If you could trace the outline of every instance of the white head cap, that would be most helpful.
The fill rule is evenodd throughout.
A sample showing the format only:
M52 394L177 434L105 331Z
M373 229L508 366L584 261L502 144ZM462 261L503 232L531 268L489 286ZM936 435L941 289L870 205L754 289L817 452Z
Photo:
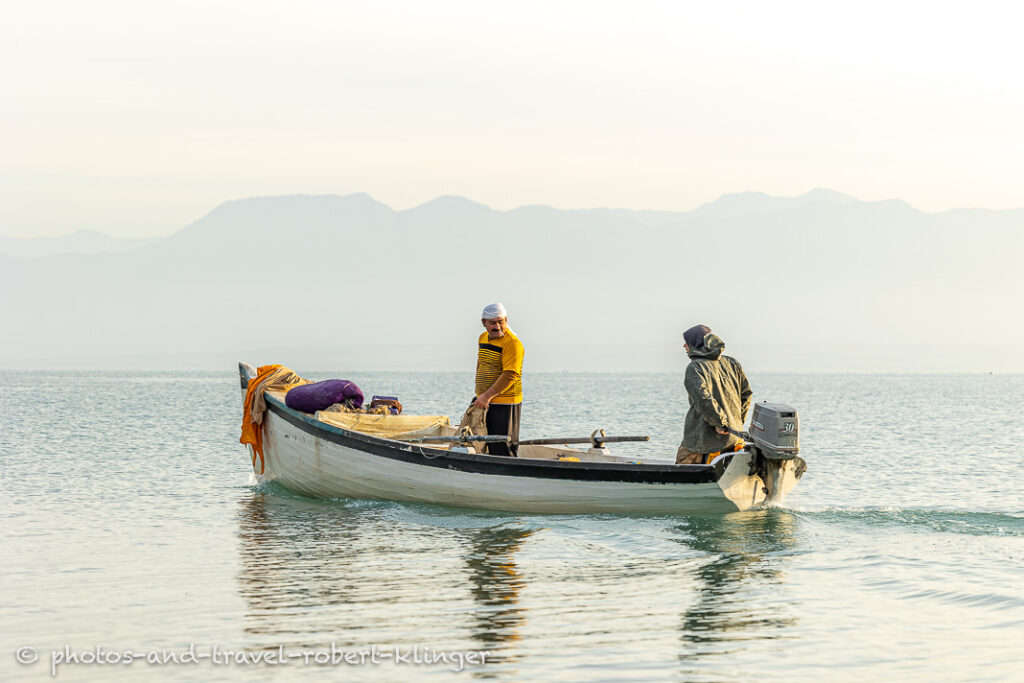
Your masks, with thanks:
M507 317L507 311L502 303L498 302L498 303L489 304L482 310L481 319L488 320Z

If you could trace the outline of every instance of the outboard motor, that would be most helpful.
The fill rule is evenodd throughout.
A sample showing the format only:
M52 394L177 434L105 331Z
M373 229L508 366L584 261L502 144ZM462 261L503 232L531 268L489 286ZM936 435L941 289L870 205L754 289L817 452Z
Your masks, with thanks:
M750 438L762 455L771 460L790 460L797 456L799 449L799 420L796 409L786 404L763 402L757 402L754 407L749 432Z
M806 463L797 455L799 451L799 421L796 409L787 404L764 402L757 402L754 407L749 432L748 449L752 456L749 462L749 474L761 478L766 503L781 503L789 489L800 479L806 470Z

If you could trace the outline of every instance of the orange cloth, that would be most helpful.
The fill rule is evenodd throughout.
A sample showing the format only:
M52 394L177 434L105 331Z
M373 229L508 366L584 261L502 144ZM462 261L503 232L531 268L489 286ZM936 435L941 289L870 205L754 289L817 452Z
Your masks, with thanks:
M252 445L252 465L257 474L264 474L265 462L263 452L263 434L262 425L266 410L264 392L269 389L287 391L296 386L310 383L310 381L300 377L287 367L278 364L257 367L257 376L249 381L244 402L242 428L240 443ZM260 458L260 469L256 471L256 455Z
M704 456L703 464L710 464L713 459L718 456L721 455L722 451L710 453ZM743 450L745 446L744 442L740 441L739 443L735 444L733 448L729 449L724 452L737 452Z

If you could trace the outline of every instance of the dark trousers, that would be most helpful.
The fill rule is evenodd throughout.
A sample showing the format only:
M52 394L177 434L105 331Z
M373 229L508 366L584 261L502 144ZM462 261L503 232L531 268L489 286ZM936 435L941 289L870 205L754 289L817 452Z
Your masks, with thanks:
M487 435L507 435L511 437L511 444L499 443L491 443L486 446L489 454L517 457L522 403L500 404L491 403L488 407L486 418Z

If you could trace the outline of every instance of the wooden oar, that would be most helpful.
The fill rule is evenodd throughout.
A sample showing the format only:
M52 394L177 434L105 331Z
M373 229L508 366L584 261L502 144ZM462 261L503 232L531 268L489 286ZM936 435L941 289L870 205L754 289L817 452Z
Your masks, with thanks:
M629 442L638 442L649 441L650 436L598 436L593 438L589 437L547 438L524 440L519 442L520 445L546 445L596 443Z
M589 443L599 448L605 443L628 442L643 442L651 440L649 436L605 436L602 430L598 430L589 437L553 437L520 441L518 445L539 445L580 444ZM503 435L456 435L452 436L423 437L415 439L401 439L408 443L444 443L457 442L510 443L511 437Z
M497 442L509 443L512 438L506 435L457 435L455 436L447 436L425 437L413 439L401 439L401 441L408 443L437 443L460 442L476 442L493 443Z

